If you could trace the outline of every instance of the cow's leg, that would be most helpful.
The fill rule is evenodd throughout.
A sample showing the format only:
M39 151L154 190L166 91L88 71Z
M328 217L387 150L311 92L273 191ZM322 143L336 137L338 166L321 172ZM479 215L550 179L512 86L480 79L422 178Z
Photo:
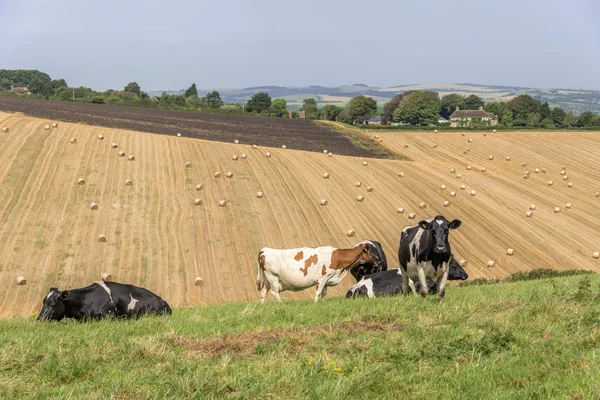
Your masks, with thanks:
M405 298L408 294L409 284L409 280L407 271L403 271L402 276L402 289L403 295ZM414 282L413 285L414 287Z
M263 304L264 304L265 300L267 296L268 292L269 289L267 284L265 284L262 288L260 292L260 303Z
M444 271L441 279L438 285L439 289L440 301L443 301L445 294L445 288L449 273L449 266L447 263L443 263L443 271Z
M418 267L417 271L418 271L419 282L421 286L420 291L421 296L422 298L426 298L428 294L428 290L427 281L425 273L425 267Z
M326 286L324 281L319 281L317 284L316 288L315 299L314 298L315 304L325 289L325 294L326 292Z
M326 296L327 292L327 288L328 288L325 284L324 287L321 293L321 298L324 300Z
M281 300L280 296L279 291L277 291L273 286L271 289L271 293L273 297L274 297L276 301L281 302Z
M408 278L408 285L413 293L416 294L417 294L417 290L414 281L412 279Z

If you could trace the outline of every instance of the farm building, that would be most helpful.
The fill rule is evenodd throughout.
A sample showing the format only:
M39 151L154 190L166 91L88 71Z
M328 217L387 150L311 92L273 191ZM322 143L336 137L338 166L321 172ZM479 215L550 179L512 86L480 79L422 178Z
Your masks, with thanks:
M12 85L10 93L25 94L30 94L30 92L28 88L26 87L17 87L13 86Z
M381 125L382 123L382 117L380 116L374 116L367 120L366 123L370 125Z
M438 120L438 124L445 124L449 122L446 118L440 116Z
M460 110L458 106L457 106L455 111L450 115L450 127L470 127L475 125L486 126L494 126L498 125L498 118L494 114L484 111L482 106L477 110Z

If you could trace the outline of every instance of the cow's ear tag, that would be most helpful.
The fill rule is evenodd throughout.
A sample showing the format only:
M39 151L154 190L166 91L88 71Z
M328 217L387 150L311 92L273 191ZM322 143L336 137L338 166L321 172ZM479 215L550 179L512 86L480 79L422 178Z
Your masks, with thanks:
M422 223L421 226L422 227L420 228L427 229L427 224L426 223Z
M66 300L68 297L68 293L69 292L65 291L61 293L61 298L62 300Z

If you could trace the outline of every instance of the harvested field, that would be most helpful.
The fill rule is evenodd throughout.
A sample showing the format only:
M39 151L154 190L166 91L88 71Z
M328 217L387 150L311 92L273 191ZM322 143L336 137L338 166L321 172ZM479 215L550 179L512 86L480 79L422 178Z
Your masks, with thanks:
M185 137L219 141L232 143L236 140L243 144L257 144L263 146L280 147L285 144L288 149L299 149L315 152L322 152L324 148L341 155L358 156L380 158L388 155L370 149L357 147L344 136L321 125L317 125L308 120L294 119L280 119L264 117L192 112L133 107L123 107L97 104L77 103L0 96L0 111L20 112L39 118L145 132L175 136L180 133Z
M0 125L11 129L0 138L0 316L26 315L39 310L41 299L50 287L69 288L83 286L99 279L103 272L110 273L114 280L144 286L162 296L173 306L259 300L255 285L257 252L264 246L280 248L326 245L349 247L366 238L381 241L391 267L397 267L396 253L401 228L438 214L461 219L464 225L450 236L456 258L468 260L465 268L472 278L503 278L514 272L539 268L600 270L600 262L591 255L600 249L600 196L600 143L597 133L489 133L485 138L482 133L408 133L378 132L385 144L407 153L415 162L369 159L366 167L362 158L335 155L286 149L204 141L67 123L46 131L51 121L0 112ZM330 295L341 295L354 282L349 275L340 286L330 289ZM283 292L282 299L313 297L313 290L297 293ZM117 155L121 150L136 157L133 162ZM567 166L568 181L561 179L560 167ZM15 282L16 276L23 276L28 284L19 286ZM468 138L473 137L468 154L462 154ZM531 218L524 216L532 204L537 205ZM232 155L246 153L247 159L232 160ZM195 277L203 277L204 286L195 286ZM528 180L521 177L526 169L532 171ZM98 210L90 210L90 203L98 204ZM86 179L84 185L77 185L78 178ZM327 206L320 206L320 199L327 199ZM223 176L214 178L215 171L222 171ZM487 266L489 260L496 261L492 269ZM508 248L515 249L512 256L506 254ZM107 242L97 241L102 233ZM547 172L534 173L536 167ZM230 170L232 179L224 178Z

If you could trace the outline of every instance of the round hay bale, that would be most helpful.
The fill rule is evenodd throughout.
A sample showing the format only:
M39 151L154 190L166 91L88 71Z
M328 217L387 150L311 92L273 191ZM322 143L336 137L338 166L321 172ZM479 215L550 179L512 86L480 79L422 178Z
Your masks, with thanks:
M571 204L570 202L569 202L565 204L565 208L570 209L572 205Z
M378 135L374 135L375 140L376 139L379 139L379 136Z
M70 142L73 143L77 143L77 139L73 137L74 138L71 138Z
M407 144L406 144L402 147L407 148L410 146Z
M488 158L488 160L493 160L494 158L493 154L492 156L491 154Z
M498 131L495 129L493 129L492 132L495 133Z
M227 172L226 175L227 178L231 178L233 177L233 173L231 172Z
M527 166L527 163L526 162L522 162L521 165L523 167Z
M324 149L323 152L324 154L328 154L328 150Z
M204 282L202 278L200 277L196 277L194 283L194 285L200 287L204 286Z
M321 199L320 201L320 205L325 206L329 203L328 202L326 199Z
M453 174L457 171L453 168L451 168L450 171L451 174Z
M442 190L446 190L446 185L444 184L442 184L441 187Z
M44 129L46 130L50 130L50 125L45 125Z
M561 169L561 170L565 170L568 168L566 166L562 166Z
M19 285L25 285L27 283L26 279L22 276L18 276L16 279L16 284Z
M185 168L191 168L192 166L191 162L186 162L185 164Z
M462 259L459 261L459 265L464 268L464 267L467 263L468 262L464 259Z
M252 146L253 149L257 149L258 146L254 144Z
M221 175L222 174L218 171L214 173L214 177L217 178L219 178Z
M239 144L240 143L239 140L235 139L234 142L234 144Z
M438 130L436 129L435 128L434 133L438 133Z
M280 146L283 148L281 149L287 149L287 146L285 145Z
M419 204L419 206L422 210L423 209L427 207L426 203L422 202Z
M92 210L98 210L98 204L96 203L91 203L90 208Z
M443 206L446 207L448 207L450 204L450 202L446 200L446 201L443 202Z
M355 236L355 231L350 229L350 230L347 231L346 234L348 237L352 237Z
M118 147L117 143L114 143L114 141L111 145L112 148L117 148Z
M181 133L177 133L176 136L178 137L182 137L182 134Z
M512 256L513 256L514 252L514 249L510 248L508 248L506 252L507 255Z
M368 192L373 192L374 188L370 186L368 186L367 189Z
M570 188L573 187L573 183L571 182L569 182L567 186L568 187Z
M529 176L530 175L530 171L526 170L524 173L525 175Z
M237 161L238 160L238 156L237 155L233 155L232 158L232 160Z
M220 200L218 204L219 204L220 207L225 207L227 203L225 200Z
M53 124L52 122L52 127L55 128L59 127L58 126L58 123L54 122Z
M99 234L98 241L101 242L106 242L107 240L106 236L102 234L100 236Z
M486 170L486 167L481 167L481 172L486 172L487 168Z
M546 173L546 169L544 168L542 168L541 171L541 173Z
M439 146L437 144L433 144L432 147L432 148L436 148Z
M470 196L476 196L476 191L474 190L472 190L470 194L472 195Z
M85 184L85 180L83 178L79 178L77 181L78 185L83 185Z
M526 217L531 217L533 214L533 212L529 211L526 212Z
M600 192L596 192L595 195L595 197L600 197Z
M356 196L358 197L356 198L358 202L362 202L364 199L365 198L361 195L358 195L360 196Z
M461 186L461 190L465 190L466 189L466 185L462 184Z
M456 177L457 178L459 179L463 177L462 176L461 174L457 174Z
M506 161L510 161L511 160L511 156L506 156L505 160L506 158Z
M331 176L327 173L323 173L322 177L325 179L327 179Z
M128 180L125 181L125 185L128 186L132 186L132 181L128 179Z
M553 181L551 180L549 181L548 182L548 186L552 186L553 185Z
M271 157L271 153L270 152L266 152L265 155L267 157Z
M529 175L528 174L524 174L523 177L523 179L528 179Z
M242 159L247 159L247 153L246 155L245 153L241 155Z
M495 261L493 260L489 260L487 263L487 267L489 268L493 268L495 265Z
M560 207L555 207L554 209L554 213L560 213L561 210Z
M397 175L400 177L404 177L405 176L404 172L401 172Z
M125 152L121 151L117 154L122 157L125 156Z
M367 161L363 161L362 165L364 166L368 166L368 162Z
M202 200L200 198L196 198L194 201L195 205L200 205L202 204Z
M403 210L405 209L401 207L399 208L398 208L397 212L401 214L403 214L405 210Z
M261 191L257 192L257 198L263 198L264 195L263 192L259 192Z
M467 165L466 168L468 170L472 170L472 166L471 165Z
M461 133L461 136L464 137L466 136L465 133Z
M563 176L563 180L568 180L568 176L564 175L566 176Z
M536 205L535 204L531 204L529 207L530 210L534 210L536 209Z
M600 252L594 252L592 256L594 256L592 257L596 259L600 258Z
M104 272L101 275L101 280L104 281L108 281L112 280L112 275L110 273Z
M129 155L128 159L129 161L133 161L135 160L135 156L131 155Z
M9 132L9 128L7 127L3 127L2 130L2 132L6 132L5 133Z
M469 143L472 143L473 141L472 137L471 139L470 137L468 140Z
M200 190L204 187L203 186L202 184L197 184L195 188L197 189L195 190Z
M98 140L103 140L104 138L104 136L100 134L100 135L97 136Z
M487 133L483 133L483 136L486 137L487 135Z
M358 180L355 184L356 187L361 187L361 182L359 181Z
M451 191L450 194L451 197L455 197L456 196L456 192L455 191Z
M409 213L408 216L409 219L415 219L416 215L413 213Z
M465 148L465 153L466 153L470 152L470 148L468 147Z
M330 157L334 156L333 155L333 153L329 152L328 155Z
M564 175L562 176L566 175L566 171L565 170L561 170L560 173L560 175Z

